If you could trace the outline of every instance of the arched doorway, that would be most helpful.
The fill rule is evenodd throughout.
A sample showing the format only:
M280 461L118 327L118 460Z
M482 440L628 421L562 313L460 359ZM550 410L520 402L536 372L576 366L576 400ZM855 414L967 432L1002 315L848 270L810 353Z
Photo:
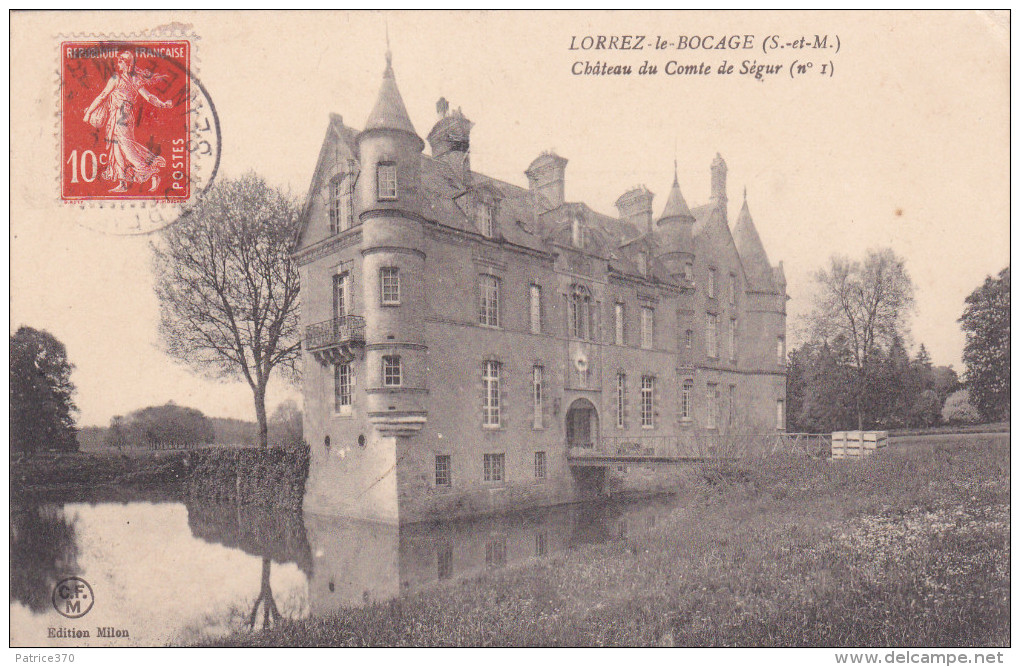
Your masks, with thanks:
M595 447L599 437L599 425L597 412L595 406L585 398L578 398L572 402L566 414L566 433L568 449L577 447L587 449Z

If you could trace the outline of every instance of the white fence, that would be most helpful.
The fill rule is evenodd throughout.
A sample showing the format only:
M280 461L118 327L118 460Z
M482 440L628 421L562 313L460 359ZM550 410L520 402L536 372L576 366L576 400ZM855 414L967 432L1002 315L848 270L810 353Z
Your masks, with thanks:
M832 459L857 458L863 458L882 448L886 447L888 438L888 431L840 431L832 433Z

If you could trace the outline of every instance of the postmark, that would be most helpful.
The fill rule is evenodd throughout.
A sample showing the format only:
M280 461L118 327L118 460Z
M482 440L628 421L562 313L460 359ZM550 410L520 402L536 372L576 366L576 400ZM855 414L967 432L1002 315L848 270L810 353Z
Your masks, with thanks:
M190 65L191 43L187 40L161 40L157 41L82 41L61 43L61 197L66 201L101 200L143 200L177 202L187 201L191 193L190 151L191 86Z
M75 576L65 578L56 584L52 592L52 604L58 613L67 618L76 619L84 616L93 608L95 601L95 596L92 588L88 582L80 577Z

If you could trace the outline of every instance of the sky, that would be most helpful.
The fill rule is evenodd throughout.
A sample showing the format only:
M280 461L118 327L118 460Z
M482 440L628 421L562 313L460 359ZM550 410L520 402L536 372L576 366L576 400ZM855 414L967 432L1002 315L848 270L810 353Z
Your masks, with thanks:
M835 252L860 259L869 248L889 247L903 257L918 292L910 323L912 348L923 342L936 363L962 368L963 335L958 324L966 295L1009 263L1009 31L1000 17L978 12L758 12L568 13L403 12L247 14L164 12L15 13L11 25L11 332L23 324L48 330L68 346L82 425L106 424L112 416L170 400L218 416L254 419L251 394L246 384L209 381L166 356L159 336L148 238L102 233L133 211L68 207L59 202L58 48L62 34L140 34L171 22L193 34L194 71L214 102L222 127L220 178L256 171L272 184L304 196L332 112L355 128L364 124L380 86L388 31L397 83L419 136L425 137L437 118L434 104L442 96L475 123L471 138L472 169L525 187L524 169L545 149L566 157L566 198L615 215L614 201L628 188L642 183L655 193L655 213L662 211L677 159L680 186L691 207L708 202L710 163L718 151L727 161L731 224L746 187L751 212L772 264L783 261L788 282L790 342L810 308L811 277ZM752 35L752 50L678 50L673 47L681 36ZM660 66L657 75L573 76L574 63L597 62L639 67L646 61ZM586 36L644 35L644 50L570 50ZM818 34L839 38L839 51L780 49L764 54L761 46L774 34L781 45ZM742 63L784 65L780 73L759 79L738 73ZM666 75L668 62L710 66L711 76ZM300 393L280 378L271 381L269 407ZM813 73L789 77L792 61L812 62ZM716 74L723 61L736 66L732 75ZM652 50L657 37L671 46Z

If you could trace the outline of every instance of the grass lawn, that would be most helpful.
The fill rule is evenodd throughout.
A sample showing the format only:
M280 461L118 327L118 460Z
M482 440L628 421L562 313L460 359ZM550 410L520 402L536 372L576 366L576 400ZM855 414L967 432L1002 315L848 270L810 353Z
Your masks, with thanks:
M268 633L237 633L217 642L226 645L340 646L539 645L794 646L1007 646L1010 640L1009 595L1009 435L1001 434L898 449L895 445L864 461L830 461L778 458L691 468L678 498L677 510L653 530L627 541L581 547L551 557L385 603L344 611L332 617L284 623Z

